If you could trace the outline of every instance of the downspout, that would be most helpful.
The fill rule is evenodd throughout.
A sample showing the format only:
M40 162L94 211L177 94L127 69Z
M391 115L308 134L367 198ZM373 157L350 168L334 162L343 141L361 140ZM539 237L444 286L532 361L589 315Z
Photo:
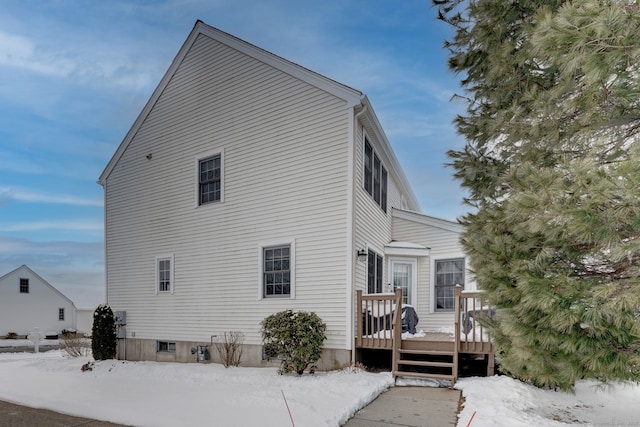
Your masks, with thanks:
M349 208L350 224L349 242L347 255L350 280L350 285L347 294L348 307L351 307L349 314L347 323L349 334L351 338L351 364L355 364L356 349L355 344L356 337L354 331L353 321L357 308L354 301L355 283L355 279L356 275L354 261L355 239L355 227L356 221L355 216L355 186L356 168L355 170L356 155L355 151L359 118L367 111L367 106L362 103L353 107L355 112L355 107L362 106L362 110L353 115L353 125L352 140L349 148L350 162L350 177L351 179L349 187L350 197L349 196L350 204Z

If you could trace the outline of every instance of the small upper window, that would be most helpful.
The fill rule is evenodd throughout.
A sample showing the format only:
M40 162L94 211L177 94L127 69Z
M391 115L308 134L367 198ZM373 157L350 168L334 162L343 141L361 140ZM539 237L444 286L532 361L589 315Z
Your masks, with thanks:
M198 180L199 188L198 194L199 198L199 205L220 201L222 196L222 158L220 154L199 160L199 176Z
M156 293L173 293L173 256L169 256L165 257L156 257Z
M64 321L65 319L65 309L63 308L59 308L59 312L58 315L59 321Z
M29 293L29 279L27 278L20 278L19 285L19 292L22 293Z
M387 171L383 165L381 160L373 149L367 138L365 136L364 159L363 175L364 177L364 189L371 195L373 199L381 208L385 213L387 210Z

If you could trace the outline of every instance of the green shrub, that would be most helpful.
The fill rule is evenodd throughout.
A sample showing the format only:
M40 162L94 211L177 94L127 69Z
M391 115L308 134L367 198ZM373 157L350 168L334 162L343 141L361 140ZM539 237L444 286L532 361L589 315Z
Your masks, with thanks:
M115 321L112 309L107 305L101 305L94 311L92 334L92 349L94 360L105 360L115 358L116 352L116 332Z
M302 375L305 369L309 368L310 373L314 374L316 367L315 362L321 357L325 336L326 326L317 314L313 312L285 310L267 317L262 322L262 335L266 356L270 358L281 357L281 366L278 372L282 374L292 372Z

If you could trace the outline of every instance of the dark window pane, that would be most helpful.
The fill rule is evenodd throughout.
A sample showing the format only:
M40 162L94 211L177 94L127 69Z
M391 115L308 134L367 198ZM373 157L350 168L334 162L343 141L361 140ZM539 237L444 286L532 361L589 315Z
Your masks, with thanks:
M381 166L381 196L380 205L384 212L388 211L387 210L387 172L385 168Z
M366 191L370 194L372 194L372 167L373 151L371 146L365 137L364 163L364 172L363 170L364 178L364 187Z
M380 173L381 175L380 169L381 165L380 160L377 155L374 155L373 172L373 195L374 201L379 204L380 202Z

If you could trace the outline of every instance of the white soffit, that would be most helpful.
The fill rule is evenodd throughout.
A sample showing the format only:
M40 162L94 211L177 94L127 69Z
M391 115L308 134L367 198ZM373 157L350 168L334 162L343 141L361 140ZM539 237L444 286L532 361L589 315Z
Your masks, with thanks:
M409 242L393 241L385 246L385 255L398 256L405 256L420 257L429 256L430 248L425 247L425 246Z

